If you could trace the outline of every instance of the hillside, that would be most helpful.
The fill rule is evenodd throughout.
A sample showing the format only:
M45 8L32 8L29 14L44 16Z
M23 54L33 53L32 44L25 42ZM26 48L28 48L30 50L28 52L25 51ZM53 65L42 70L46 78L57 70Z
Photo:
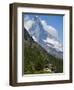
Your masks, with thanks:
M24 74L32 74L47 73L62 73L63 71L63 60L55 57L51 55L48 53L47 52L47 51L42 48L38 43L36 43L28 33L25 28L24 30Z

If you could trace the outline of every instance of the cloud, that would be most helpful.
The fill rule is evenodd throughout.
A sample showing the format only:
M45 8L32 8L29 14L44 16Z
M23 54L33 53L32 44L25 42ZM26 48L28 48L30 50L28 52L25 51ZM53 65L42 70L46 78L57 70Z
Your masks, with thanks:
M31 20L27 20L29 21L24 22L24 26L28 31L30 29L33 23L33 21Z
M56 29L54 27L47 24L46 21L43 20L41 21L44 28L48 33L57 38L58 38L58 33Z
M24 26L28 31L30 29L33 23L33 20L30 20L29 16L28 15L24 15Z
M29 16L28 15L24 15L24 21L28 21L29 20Z

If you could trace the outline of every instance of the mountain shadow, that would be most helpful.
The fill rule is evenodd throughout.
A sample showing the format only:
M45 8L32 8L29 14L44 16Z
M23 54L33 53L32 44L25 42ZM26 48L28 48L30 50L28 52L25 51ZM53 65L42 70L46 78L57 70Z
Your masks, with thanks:
M51 54L47 53L47 51L41 47L38 43L34 41L25 28L24 29L24 74L34 74L49 73L62 73L63 71L63 60L53 56Z

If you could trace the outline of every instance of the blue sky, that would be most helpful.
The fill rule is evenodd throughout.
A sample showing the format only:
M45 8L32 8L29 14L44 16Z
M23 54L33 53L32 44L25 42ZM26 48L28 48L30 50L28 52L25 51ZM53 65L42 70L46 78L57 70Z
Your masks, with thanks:
M61 42L62 44L63 42L63 15L45 15L41 14L43 15L39 14L25 14L23 15L28 15L30 19L34 18L35 16L39 16L39 18L46 21L48 25L52 26L53 27L57 30L59 38L59 39Z

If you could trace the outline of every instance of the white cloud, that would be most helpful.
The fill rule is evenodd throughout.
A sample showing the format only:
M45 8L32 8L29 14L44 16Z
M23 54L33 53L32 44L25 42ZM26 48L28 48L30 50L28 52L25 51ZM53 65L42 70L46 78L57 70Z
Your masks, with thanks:
M24 15L24 21L28 21L29 20L29 16L28 15Z
M54 27L47 24L46 21L43 20L41 21L44 28L48 33L57 38L58 38L58 33L56 29Z
M28 31L30 29L33 23L33 20L30 20L29 16L28 15L24 15L24 26Z
M31 20L27 20L29 21L24 22L24 26L28 31L30 29L33 23L33 21Z

